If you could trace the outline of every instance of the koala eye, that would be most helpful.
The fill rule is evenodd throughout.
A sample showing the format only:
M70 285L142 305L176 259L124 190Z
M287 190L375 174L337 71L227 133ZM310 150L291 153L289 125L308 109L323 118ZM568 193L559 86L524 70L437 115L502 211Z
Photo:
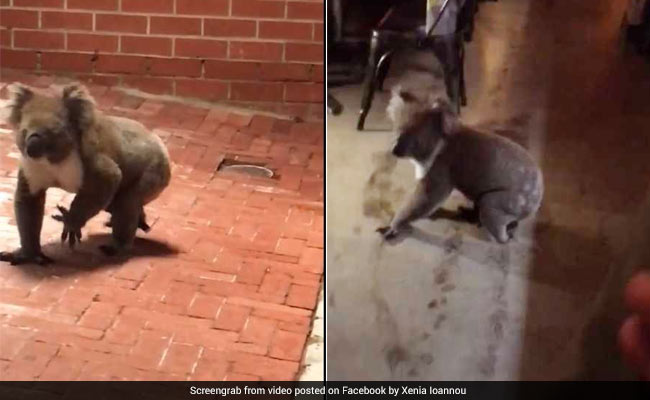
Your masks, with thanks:
M26 129L22 129L21 133L22 135L26 135L27 134L27 130Z

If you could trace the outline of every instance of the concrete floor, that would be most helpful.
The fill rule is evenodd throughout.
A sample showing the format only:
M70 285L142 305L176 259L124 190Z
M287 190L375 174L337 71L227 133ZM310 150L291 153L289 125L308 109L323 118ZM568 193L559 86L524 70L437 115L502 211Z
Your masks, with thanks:
M388 93L379 94L363 133L355 130L360 93L358 86L331 90L347 108L343 115L328 117L327 152L328 183L327 282L327 378L331 380L502 380L623 379L631 377L620 362L616 348L616 332L622 316L621 287L633 271L648 264L647 238L650 234L650 162L650 69L647 63L624 49L619 35L626 1L543 1L505 0L481 4L474 41L469 44L467 57L468 105L462 112L463 121L497 129L527 147L544 170L546 193L540 213L520 227L515 241L504 246L489 241L479 228L445 220L417 222L413 233L397 244L383 244L375 229L387 222L414 182L412 164L385 157L393 141L384 112ZM444 207L453 209L463 197L456 195Z

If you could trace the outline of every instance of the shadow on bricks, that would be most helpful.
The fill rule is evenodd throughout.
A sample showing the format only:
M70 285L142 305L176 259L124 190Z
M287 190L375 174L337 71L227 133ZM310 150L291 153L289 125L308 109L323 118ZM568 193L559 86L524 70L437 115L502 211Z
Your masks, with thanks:
M38 269L37 276L42 277L52 276L56 277L69 276L86 273L95 270L108 269L120 266L130 261L135 261L139 258L153 258L173 256L178 253L177 249L166 243L141 237L135 239L133 250L128 255L115 257L107 257L98 250L99 246L109 242L111 238L109 233L103 234L93 234L83 238L74 251L69 250L66 246L56 242L50 242L42 246L43 253L50 255L54 259L54 263ZM18 271L28 274L34 274L35 269L23 269L19 267Z

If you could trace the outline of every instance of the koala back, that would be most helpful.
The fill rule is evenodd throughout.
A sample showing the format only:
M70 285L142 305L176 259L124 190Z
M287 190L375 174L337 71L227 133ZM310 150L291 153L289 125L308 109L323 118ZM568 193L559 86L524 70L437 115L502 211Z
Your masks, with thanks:
M444 155L450 167L450 174L455 186L470 198L475 199L488 191L505 190L520 193L527 198L526 203L532 205L540 203L543 192L543 176L539 167L527 151L522 146L507 138L494 134L476 131L465 127L450 138Z

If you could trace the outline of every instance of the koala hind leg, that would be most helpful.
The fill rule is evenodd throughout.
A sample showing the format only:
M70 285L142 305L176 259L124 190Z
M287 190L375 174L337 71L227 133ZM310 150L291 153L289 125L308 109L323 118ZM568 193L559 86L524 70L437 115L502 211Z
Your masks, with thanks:
M500 191L487 194L481 199L479 207L479 218L480 222L497 241L502 244L507 242L513 238L515 230L518 224L518 217L506 211L503 206L509 204L508 202L515 196L511 192L505 191Z
M154 167L144 173L141 178L136 184L117 193L108 210L111 214L112 235L113 241L111 245L106 245L100 247L103 252L108 255L114 255L129 250L131 247L135 238L137 229L140 228L146 231L150 228L146 223L143 207L144 205L158 196L163 189L165 182L160 180L161 174Z
M111 219L110 223L112 228L112 244L100 246L100 249L107 255L115 255L130 248L135 238L142 212L141 198L135 190L126 190L117 194L112 204Z
M142 208L138 224L138 228L145 232L149 232L151 228L146 221L146 215L144 211ZM106 222L105 226L107 227L111 227L113 226L112 217L112 215L110 220ZM107 209L108 212L112 214L112 209Z

